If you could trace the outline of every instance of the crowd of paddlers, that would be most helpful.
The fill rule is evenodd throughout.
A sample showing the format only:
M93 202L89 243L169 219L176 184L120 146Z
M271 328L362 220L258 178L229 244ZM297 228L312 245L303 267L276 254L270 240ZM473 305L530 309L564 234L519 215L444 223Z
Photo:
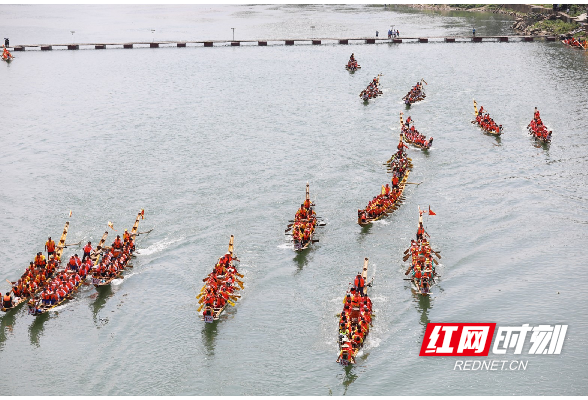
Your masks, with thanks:
M355 355L362 346L365 339L369 331L372 317L372 303L366 293L365 287L372 285L367 283L360 273L355 278L353 285L347 292L344 302L343 312L340 314L339 327L339 346L340 350L337 362L347 365L351 363L355 363Z
M550 142L551 140L552 131L547 129L547 128L543 123L540 117L540 113L535 106L534 118L527 127L531 135L540 140L546 142Z
M398 151L392 159L390 165L390 171L392 174L391 186L387 184L381 188L381 193L373 198L368 203L366 208L362 210L358 210L358 219L361 224L377 219L387 212L396 204L402 193L402 189L400 183L404 177L409 166L409 160L404 149L404 145L401 140L398 146Z
M427 238L428 235L425 230L423 224L423 210L419 210L419 226L417 230L416 240L411 240L411 247L407 250L411 253L408 255L411 259L411 264L405 274L410 276L416 289L423 295L427 295L430 291L430 287L435 281L434 277L437 276L434 265L437 261L433 259L433 251ZM429 213L434 215L430 209Z
M29 303L29 313L35 315L42 313L65 300L83 284L88 276L92 276L92 284L99 285L105 281L109 283L122 272L127 265L134 250L134 241L126 229L123 240L118 234L110 249L105 249L105 253L99 264L95 265L92 255L93 253L95 261L99 261L99 255L92 247L90 241L84 248L84 254L81 260L77 253L71 256L64 270L58 272L56 276L46 283L38 298L30 298Z
M6 61L10 61L14 58L12 54L8 50L5 46L3 46L3 50L2 57L1 55L2 60Z
M355 58L353 52L346 66L346 69L350 71L354 71L358 69L359 68L361 68L357 62L357 61Z
M572 47L576 47L581 49L588 50L588 40L579 40L574 37L573 37L562 40L562 42L566 45L568 45Z
M379 86L379 78L380 74L374 78L373 79L368 85L365 90L362 91L359 96L365 102L366 102L370 99L371 99L375 98L383 93L380 89Z
M490 116L488 113L484 113L484 108L485 107L481 106L476 117L476 123L485 131L494 134L500 135L502 132L502 125L498 125Z
M222 310L226 307L227 303L233 305L235 300L241 296L234 293L243 288L243 284L240 278L244 276L238 273L233 261L240 261L232 255L232 244L230 244L230 251L220 258L216 264L212 272L204 279L205 285L197 296L200 306L198 310L199 313L204 307L203 318L206 322L211 322L216 319Z
M134 243L135 236L139 234L137 230L140 219L144 219L144 210L140 211L130 234L126 229L122 240L119 234L111 247L102 247L109 232L105 232L98 246L94 249L89 241L83 248L84 252L82 259L76 253L70 257L68 263L62 268L62 254L64 249L69 246L79 245L81 242L69 245L65 243L69 225L69 220L65 225L63 233L57 245L50 236L45 244L48 260L40 251L35 257L23 274L16 282L7 281L12 285L11 290L1 297L2 311L8 311L28 300L29 313L35 315L42 314L65 300L83 284L87 277L100 278L101 283L92 278L92 283L98 285L117 275L128 265L131 255L135 248ZM103 254L104 258L100 264L96 266ZM112 222L108 225L113 229Z
M121 241L119 236L114 242L111 249L109 249L100 262L92 271L92 284L99 285L111 281L120 275L127 266L130 260L131 256L135 249L134 240L133 240L125 235L124 241Z
M52 254L48 262L43 254L40 251L35 258L25 270L21 277L15 282L7 281L12 284L12 290L4 295L2 300L2 309L14 307L15 303L35 295L45 286L47 281L54 275L59 265L58 262Z
M423 100L426 96L422 83L423 81L419 82L417 82L417 84L402 98L405 102L405 104L409 105L418 101L419 101Z
M89 263L84 263L77 271L71 270L67 268L59 273L49 281L40 295L38 300L36 301L32 299L29 304L29 313L33 314L42 312L46 307L58 304L77 289L85 279L91 266L91 259Z
M404 139L408 142L417 146L424 149L428 149L432 146L433 138L431 137L428 139L417 130L414 125L410 126L410 123L413 122L412 118L409 116L404 123L401 128Z
M292 226L292 236L295 249L303 249L311 240L317 224L317 219L315 211L312 208L312 204L309 199L306 199L297 212L296 211L294 222Z

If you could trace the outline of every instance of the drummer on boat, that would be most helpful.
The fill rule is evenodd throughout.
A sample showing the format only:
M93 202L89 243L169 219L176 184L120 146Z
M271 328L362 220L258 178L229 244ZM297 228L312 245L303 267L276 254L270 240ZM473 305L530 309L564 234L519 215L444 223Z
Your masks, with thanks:
M50 258L55 252L55 242L50 238L52 237L48 237L48 239L46 243L45 244L45 250L47 251L48 255L47 257Z

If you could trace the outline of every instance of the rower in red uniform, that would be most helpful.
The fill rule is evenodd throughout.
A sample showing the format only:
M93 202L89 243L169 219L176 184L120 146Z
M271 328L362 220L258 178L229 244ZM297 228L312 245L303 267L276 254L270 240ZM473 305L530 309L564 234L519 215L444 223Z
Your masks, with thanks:
M365 281L363 277L358 273L354 281L354 287L356 288L356 292L361 293L363 294L365 283Z
M423 223L420 223L418 228L416 236L417 240L423 239L423 236L425 232L424 228L422 224Z
M131 237L131 236L128 232L126 228L123 235L123 240L125 245L126 244L130 241Z
M83 251L84 249L84 253L82 259L83 260L87 259L85 258L90 258L91 253L92 249L91 242L89 241L85 247L84 245Z
M45 245L45 249L46 249L48 254L48 258L55 253L55 242L50 238L52 237L48 237L48 240Z
M46 264L46 260L44 256L43 257L42 252L38 252L37 257L36 255L35 260L34 262L36 267L41 268L45 268Z
M114 255L116 256L120 255L121 252L123 247L123 242L118 234L115 240L112 244L112 247L114 251Z
M12 298L10 294L10 292L6 292L5 296L3 298L3 307L6 308L11 308L12 306Z
M397 175L393 175L395 176L392 179L392 186L395 190L396 189L398 188L399 180L398 176Z

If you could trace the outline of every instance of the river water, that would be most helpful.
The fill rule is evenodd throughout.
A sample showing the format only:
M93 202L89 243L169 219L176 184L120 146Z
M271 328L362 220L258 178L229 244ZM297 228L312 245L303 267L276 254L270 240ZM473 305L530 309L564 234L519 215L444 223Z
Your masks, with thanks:
M0 317L1 394L8 395L265 395L404 395L585 394L588 388L587 353L588 306L582 288L588 218L586 110L588 106L588 56L556 43L522 42L294 46L85 50L17 53L13 63L0 65L3 86L0 173L0 238L4 248L0 276L15 281L49 235L58 237L66 220L71 220L68 242L97 242L111 220L118 231L131 227L137 212L144 207L146 217L138 229L154 231L138 238L134 268L110 287L100 290L87 286L54 312L34 319L23 307ZM394 26L404 36L468 35L474 25L479 35L509 34L510 19L492 14L438 13L364 6L1 6L3 23L12 44L149 40L230 39L235 26L237 40L367 36ZM528 361L527 371L453 371L454 359L418 356L427 322L495 322L500 326L569 324L562 355L508 355L507 359ZM429 153L409 149L414 166L407 189L405 202L393 215L362 230L356 223L356 214L389 178L383 165L398 144L400 110L412 116L419 131L436 139ZM361 267L364 256L370 259L371 296L377 316L356 366L344 368L337 364L337 314L349 282ZM196 311L201 280L225 251L232 233L244 277L243 297L214 324L203 324ZM437 214L424 220L434 248L441 251L440 278L429 299L419 298L404 280L402 257L417 229L418 207L430 207ZM317 231L319 242L303 254L295 254L282 233L303 198L307 181L318 213L328 224ZM472 123L474 97L506 129L501 139L484 135ZM552 145L538 146L525 131L536 105L553 133ZM400 98L422 77L427 81L427 99L406 111ZM357 94L380 72L384 95L365 106ZM363 68L352 75L343 68L352 51ZM66 248L64 258L82 249ZM489 360L506 359L491 353Z

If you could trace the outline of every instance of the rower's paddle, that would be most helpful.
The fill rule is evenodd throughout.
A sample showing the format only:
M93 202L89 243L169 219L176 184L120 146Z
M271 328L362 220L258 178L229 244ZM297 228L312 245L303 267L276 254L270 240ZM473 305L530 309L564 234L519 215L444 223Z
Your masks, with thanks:
M418 186L419 185L423 183L424 182L416 183L407 182L404 184L414 184Z
M204 306L204 304L202 304L197 310L198 313L201 312L201 311Z
M407 254L403 257L403 261L405 262L411 255L412 254Z
M149 232L153 231L153 228L148 231L142 232L137 233L137 235L146 234L151 233Z

